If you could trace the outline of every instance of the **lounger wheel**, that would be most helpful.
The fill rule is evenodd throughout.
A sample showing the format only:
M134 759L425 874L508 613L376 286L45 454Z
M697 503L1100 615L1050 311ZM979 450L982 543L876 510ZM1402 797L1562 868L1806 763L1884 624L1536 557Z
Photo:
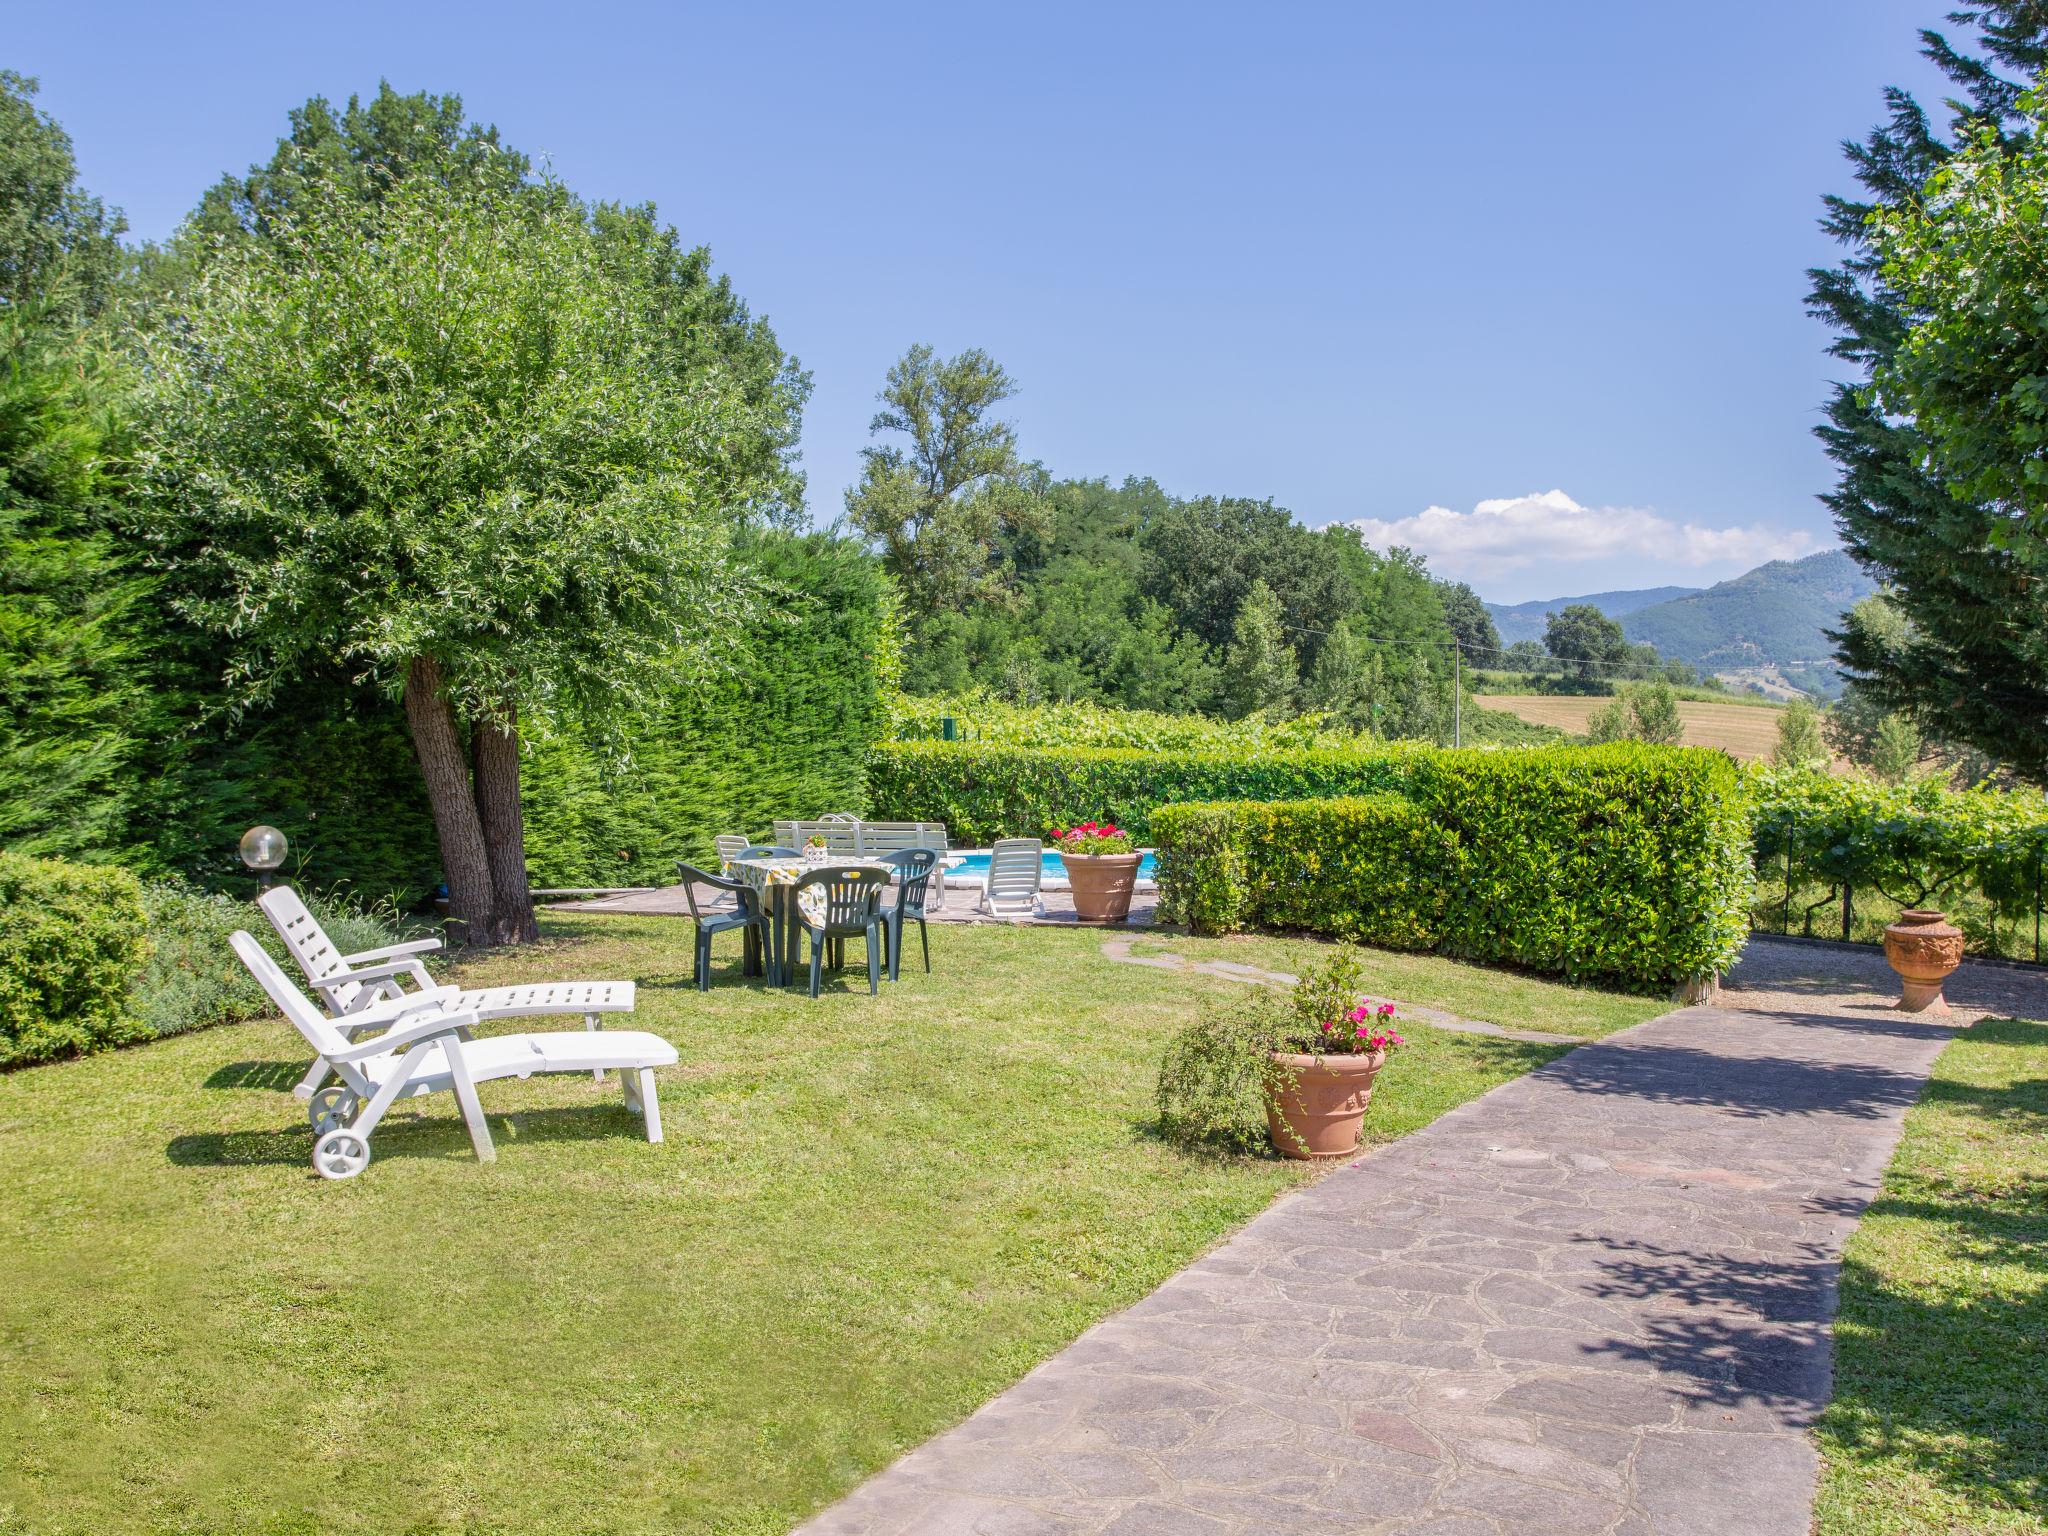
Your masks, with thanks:
M313 1155L313 1167L322 1178L338 1181L354 1177L366 1168L370 1159L370 1153L366 1137L348 1129L335 1129L324 1133L316 1144Z
M345 1126L354 1116L359 1102L355 1093L345 1086L335 1085L324 1088L315 1093L308 1104L308 1118L316 1136L324 1136Z

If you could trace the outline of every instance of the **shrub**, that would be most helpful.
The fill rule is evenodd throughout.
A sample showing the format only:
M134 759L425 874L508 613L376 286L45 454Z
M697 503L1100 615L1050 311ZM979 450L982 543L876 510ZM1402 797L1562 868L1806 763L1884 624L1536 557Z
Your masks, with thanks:
M1443 926L1444 889L1439 880L1453 854L1446 837L1417 806L1397 795L1162 808L1154 820L1160 843L1161 913L1206 933L1250 925L1330 932L1386 949L1436 948Z
M203 1027L267 1015L273 1011L263 991L230 949L228 938L237 928L249 930L293 977L298 973L270 924L253 904L172 881L157 881L142 890L151 944L149 958L134 982L134 1009L150 1037L163 1037ZM391 913L307 894L308 904L344 955L383 946L405 937Z
M129 1003L130 984L148 952L140 882L126 870L0 853L0 1066L15 1066L113 1046L148 1036Z
M1430 950L1579 978L1606 978L1643 987L1721 972L1744 942L1752 879L1748 806L1732 762L1714 751L1619 745L1509 753L1429 752L1409 756L1403 795L1162 807L1153 813L1164 914L1208 932L1250 925L1307 929L1391 948Z
M1394 1005L1360 1000L1361 961L1353 950L1338 949L1300 978L1285 999L1259 988L1209 1003L1171 1039L1163 1055L1156 1092L1162 1134L1182 1147L1207 1144L1228 1150L1252 1151L1266 1140L1265 1106L1270 1096L1293 1090L1296 1073L1274 1059L1274 1052L1351 1055L1398 1048L1406 1042L1391 1027Z
M763 624L736 644L729 670L677 684L671 699L608 740L567 720L530 719L523 782L529 868L536 886L613 885L668 881L677 857L703 860L717 832L764 831L775 817L864 808L864 751L881 732L880 666L885 658L882 581L873 559L851 541L808 535L763 537L744 551L752 575L788 596L788 621ZM294 877L324 888L342 886L409 905L431 892L440 875L437 841L400 705L382 692L335 677L311 680L232 720L205 712L213 677L195 672L169 709L183 728L171 733L170 762L141 804L147 870L213 886L244 879L233 849L243 829L262 821L278 826L292 839Z
M679 689L671 707L634 726L622 742L605 743L568 728L534 742L526 774L527 856L536 886L595 886L669 882L677 859L705 860L718 833L765 833L774 819L867 809L865 752L881 731L879 652L884 648L882 579L872 558L850 541L814 535L763 540L748 556L757 575L791 594L791 621L761 626L738 643L731 670Z

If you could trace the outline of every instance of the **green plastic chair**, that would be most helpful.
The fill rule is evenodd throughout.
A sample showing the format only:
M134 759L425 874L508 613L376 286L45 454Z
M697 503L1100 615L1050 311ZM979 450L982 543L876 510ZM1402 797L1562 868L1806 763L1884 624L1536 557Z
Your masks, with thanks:
M763 957L769 946L769 921L759 902L759 893L747 882L716 876L679 860L677 867L695 929L693 976L700 992L710 989L711 939L722 933L739 930L743 935L742 976L751 977L763 974ZM733 896L733 907L699 909L696 888L699 884Z
M879 861L896 869L898 886L897 899L886 911L889 980L899 980L905 921L915 921L919 929L925 972L931 971L925 904L938 856L933 850L917 848L886 855Z
M878 993L886 917L878 904L889 878L877 868L827 865L803 875L792 885L786 900L792 933L790 959L792 972L805 934L811 942L809 994L814 1000L820 993L822 968L827 942L865 936L871 996ZM818 890L823 910L820 920L814 920L805 912L801 899L808 890Z

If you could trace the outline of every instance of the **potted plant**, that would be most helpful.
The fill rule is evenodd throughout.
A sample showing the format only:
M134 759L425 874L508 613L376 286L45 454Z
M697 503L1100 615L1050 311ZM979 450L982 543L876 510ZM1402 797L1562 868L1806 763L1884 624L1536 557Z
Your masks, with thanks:
M1053 841L1065 867L1078 919L1091 922L1122 922L1127 920L1141 856L1129 834L1108 823L1088 821L1070 829L1053 831Z
M1307 1159L1355 1152L1375 1081L1389 1054L1407 1042L1393 1029L1395 1004L1360 997L1358 958L1341 949L1302 977L1286 998L1252 994L1209 1009L1174 1038L1162 1063L1158 1095L1163 1130L1181 1143L1218 1142L1247 1149L1263 1138L1285 1156Z

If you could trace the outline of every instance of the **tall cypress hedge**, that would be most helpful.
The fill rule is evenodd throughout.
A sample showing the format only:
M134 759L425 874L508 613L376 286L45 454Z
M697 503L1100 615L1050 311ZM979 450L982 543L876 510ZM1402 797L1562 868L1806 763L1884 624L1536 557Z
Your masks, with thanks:
M739 637L725 670L684 683L666 706L616 740L601 740L564 722L531 721L523 776L530 870L536 886L666 883L677 857L703 859L720 831L765 832L774 817L866 808L865 752L879 731L882 579L873 558L847 540L812 535L762 537L745 551L750 570L782 591L786 615ZM144 866L235 889L246 883L234 850L241 831L260 821L280 826L293 842L290 876L322 890L340 886L410 904L430 893L440 878L435 834L400 707L383 694L336 679L314 679L241 720L207 719L164 745L165 768L140 797L148 818Z
M765 624L743 637L726 672L698 680L658 718L611 746L568 731L538 738L525 769L529 867L541 886L649 884L672 880L675 859L707 860L718 833L766 834L774 818L868 809L867 750L879 731L882 580L876 562L852 543L817 535L765 541L755 553L760 574L796 595L794 622Z

